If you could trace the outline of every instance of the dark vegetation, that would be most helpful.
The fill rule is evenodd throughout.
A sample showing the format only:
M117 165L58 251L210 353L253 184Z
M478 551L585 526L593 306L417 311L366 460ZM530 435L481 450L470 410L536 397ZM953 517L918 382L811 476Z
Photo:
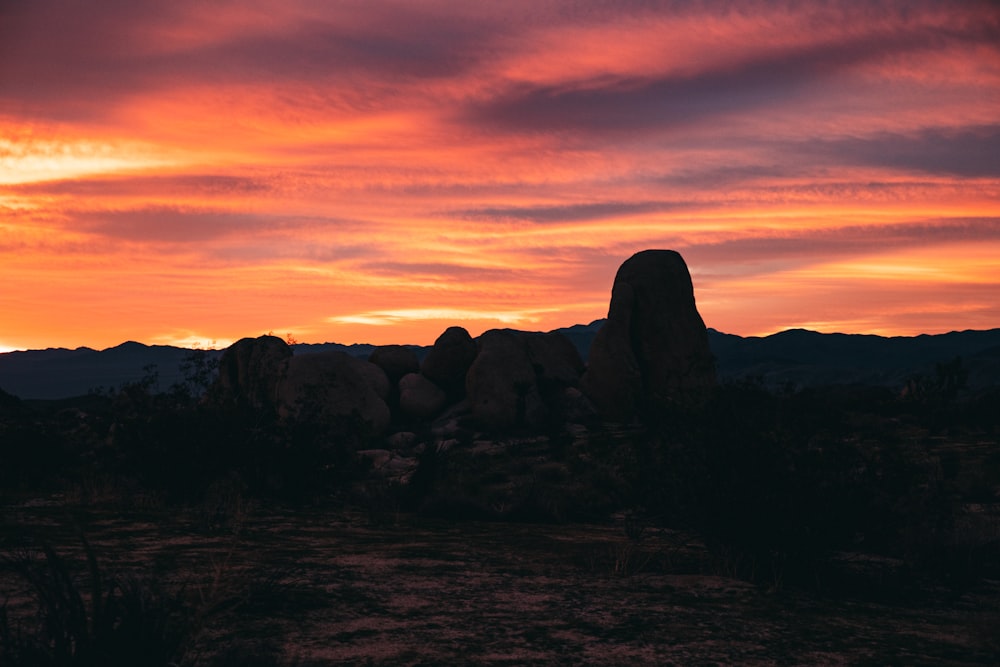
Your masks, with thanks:
M961 587L1000 574L1000 526L995 515L981 513L979 504L995 504L1000 486L1000 450L997 446L997 391L988 391L960 401L945 383L945 392L900 399L888 390L857 387L838 387L774 394L751 383L720 387L704 408L667 416L636 447L637 502L646 503L666 523L694 528L723 566L737 576L774 585L785 583L843 592L854 584L859 592L873 592L870 580L845 581L848 572L837 570L836 556L848 553L894 558L901 570L891 586L915 587L927 579ZM901 588L883 592L906 593Z
M483 434L470 425L450 448L425 447L418 467L407 485L376 478L354 453L372 445L355 420L333 422L303 418L291 425L270 414L221 405L212 398L213 366L203 353L192 354L185 379L165 392L155 393L155 369L142 381L74 400L30 403L0 392L0 488L4 505L53 494L75 507L107 506L124 513L168 507L198 508L205 532L235 530L253 503L362 508L374 523L392 522L400 512L443 518L559 523L579 521L606 522L620 515L626 539L615 551L596 556L583 566L609 574L705 570L747 580L769 589L809 590L821 596L918 597L934 586L960 592L1000 575L1000 524L996 511L1000 489L1000 390L996 387L970 392L964 388L965 369L960 358L939 364L934 375L913 379L903 392L855 385L773 391L754 381L723 384L705 399L664 410L626 428L590 423L583 435L555 422L542 434ZM191 651L191 638L219 600L105 570L84 538L79 560L71 563L48 544L9 534L5 525L2 546L8 551L0 569L15 573L31 589L37 612L31 622L16 620L0 606L0 665L200 664ZM662 541L665 530L693 536L705 544L707 557L696 563ZM276 653L259 650L256 664L280 664ZM231 664L250 664L237 646Z
M6 605L0 608L0 657L5 665L85 665L114 667L140 664L153 666L174 664L174 659L179 655L193 617L180 595L164 592L156 583L132 578L109 578L99 564L94 552L83 538L87 572L81 576L74 572L71 565L48 544L40 544L41 558L28 549L7 555L3 564L26 581L37 603L37 616L30 625L12 622L7 615Z
M202 352L192 353L187 378L164 392L155 392L156 374L152 367L145 378L113 392L98 392L76 400L30 403L11 398L3 409L0 480L6 493L67 492L85 504L110 498L125 505L145 502L175 504L198 502L221 480L236 480L248 495L299 503L335 493L354 472L353 453L364 436L351 419L337 423L304 419L290 426L279 423L276 415L213 403L210 388L215 373Z

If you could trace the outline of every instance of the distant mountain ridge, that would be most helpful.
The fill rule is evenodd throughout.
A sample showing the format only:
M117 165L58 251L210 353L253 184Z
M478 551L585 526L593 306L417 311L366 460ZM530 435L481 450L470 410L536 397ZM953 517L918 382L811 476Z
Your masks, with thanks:
M964 368L968 370L968 386L973 389L1000 384L1000 329L955 331L943 334L908 337L886 337L858 334L826 334L800 329L788 330L765 337L741 337L709 329L709 342L717 361L719 376L723 379L749 378L758 379L768 386L811 386L829 384L861 384L879 386L900 387L909 379L919 375L934 375L936 365L961 357Z
M910 337L886 337L856 334L825 334L796 328L764 337L743 337L708 329L709 343L716 360L718 375L721 382L749 378L771 387L834 384L862 384L900 388L912 376L934 374L935 365L960 357L969 373L968 386L975 389L1000 384L1000 329L963 331ZM22 398L50 400L82 395L97 389L115 388L157 373L156 387L164 391L184 378L182 366L194 350L162 345L150 346L131 341L100 351L84 347L73 349L58 348L0 353L0 389ZM569 338L585 359L593 338L604 319L555 330ZM366 359L376 345L323 343L292 345L296 353L338 350ZM412 346L421 359L431 346ZM223 350L206 350L207 359L219 358Z

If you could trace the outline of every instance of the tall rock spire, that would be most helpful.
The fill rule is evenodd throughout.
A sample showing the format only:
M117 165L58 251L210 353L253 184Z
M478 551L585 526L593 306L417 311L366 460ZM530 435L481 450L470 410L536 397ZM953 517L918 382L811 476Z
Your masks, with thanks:
M715 384L714 359L710 350L705 325L696 307L690 274L681 254L671 250L646 250L633 255L620 266L614 282L607 321L597 333L590 350L588 368L581 381L583 389L605 419L620 421L659 409Z

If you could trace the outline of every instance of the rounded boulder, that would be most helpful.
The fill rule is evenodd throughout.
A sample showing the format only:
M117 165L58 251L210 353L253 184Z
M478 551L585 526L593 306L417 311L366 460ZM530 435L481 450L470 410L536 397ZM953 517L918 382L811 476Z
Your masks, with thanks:
M466 329L457 326L449 328L438 337L421 365L421 373L428 379L443 389L451 396L460 396L465 387L466 375L477 356L478 350L476 342L471 337Z
M401 378L398 385L399 391L399 408L407 416L418 419L430 419L439 414L447 405L447 395L440 387L422 375L415 373L409 373Z

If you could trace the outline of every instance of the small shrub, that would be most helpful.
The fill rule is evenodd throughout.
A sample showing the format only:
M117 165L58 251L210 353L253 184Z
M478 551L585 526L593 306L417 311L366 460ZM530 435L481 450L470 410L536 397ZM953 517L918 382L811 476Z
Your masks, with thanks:
M6 557L6 565L12 569L30 586L36 605L36 617L27 624L12 622L4 608L0 613L0 664L13 667L25 666L122 667L134 665L173 665L180 655L188 632L188 612L178 597L166 594L155 585L132 578L112 578L103 573L89 544L83 540L88 568L85 583L81 586L68 563L48 545L42 545L43 561L28 551Z
M633 441L635 500L672 525L692 528L702 535L721 572L776 586L787 581L812 585L822 564L839 551L863 551L902 559L919 571L946 579L955 565L948 545L954 533L956 494L936 457L896 438L883 437L875 444L858 435L856 407L839 391L776 395L754 385L722 386L700 411L668 416L647 436Z

